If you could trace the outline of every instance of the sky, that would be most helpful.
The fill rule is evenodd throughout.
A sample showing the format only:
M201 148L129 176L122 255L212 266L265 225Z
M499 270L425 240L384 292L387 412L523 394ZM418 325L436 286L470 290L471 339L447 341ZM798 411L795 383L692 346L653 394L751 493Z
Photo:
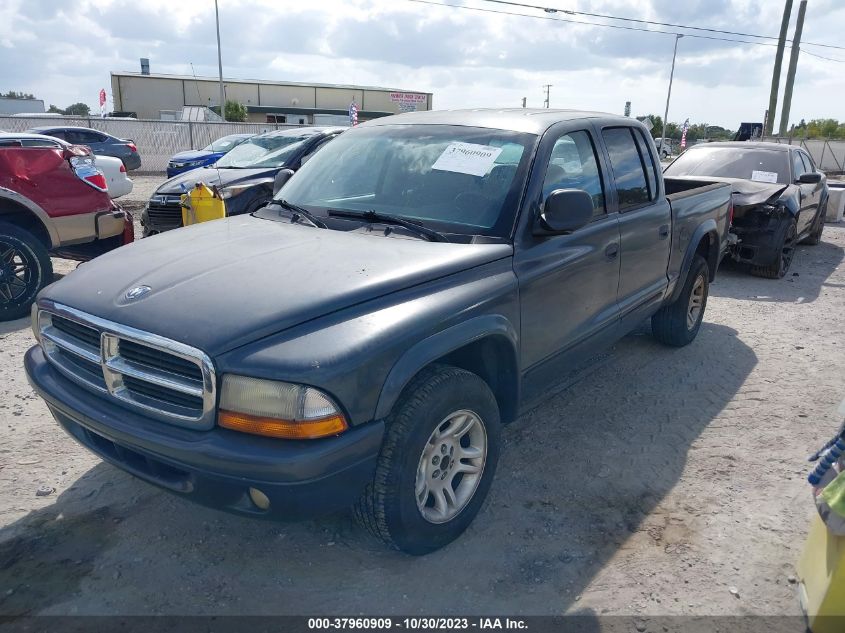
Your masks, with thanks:
M564 22L558 19L600 20L489 3L482 0L429 0L463 7L435 6L409 0L219 0L224 77L368 85L431 92L435 109L470 107L519 107L524 96L529 107L543 106L543 84L550 84L550 106L622 113L626 101L632 101L632 115L664 113L675 35L647 33ZM218 75L213 0L73 0L1 0L0 5L0 91L25 91L61 108L82 100L97 111L99 89L110 91L109 71L139 71L139 57L149 57L152 73ZM760 121L767 106L776 48L685 37L679 41L669 118L736 128L741 121ZM520 3L766 35L777 36L784 7L780 0L516 0ZM845 51L802 44L790 119L845 118ZM845 3L840 0L809 0L802 41L845 46ZM468 7L529 14L543 19L475 11ZM789 34L792 39L799 0L795 0ZM786 50L781 83L782 95L790 49ZM842 61L818 59L807 52Z

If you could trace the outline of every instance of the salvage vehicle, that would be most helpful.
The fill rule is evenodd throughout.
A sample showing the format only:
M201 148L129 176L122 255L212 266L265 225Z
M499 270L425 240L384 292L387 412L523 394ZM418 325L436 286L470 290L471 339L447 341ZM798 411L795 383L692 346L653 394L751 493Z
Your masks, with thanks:
M699 178L729 182L733 188L733 214L729 255L733 260L750 266L750 272L757 276L776 279L784 277L789 270L797 243L816 245L821 241L829 194L825 175L817 169L810 155L800 147L764 142L723 142L690 148L665 169L665 176L693 181Z
M181 173L213 164L233 148L251 138L255 134L233 134L219 138L202 149L198 150L189 150L177 153L169 160L166 170L167 177L171 178Z
M132 218L108 197L106 177L96 167L90 149L71 145L50 137L20 133L0 134L0 322L27 315L37 293L53 279L51 255L84 261L132 240Z
M113 199L127 195L132 192L134 184L132 180L128 177L127 171L121 160L110 156L101 155L97 156L95 154L94 159L95 166L105 175L109 196Z
M330 143L286 182L271 204L252 214L204 223L142 241L89 264L42 292L32 316L38 342L24 358L29 380L65 431L105 460L171 492L240 514L293 519L353 506L358 521L387 544L414 555L439 549L462 533L479 511L494 478L504 425L544 397L561 376L650 317L655 338L670 346L684 346L696 338L726 238L730 201L729 185L663 181L653 141L642 124L629 118L595 113L520 109L509 110L427 111L380 118L355 126Z
M156 234L183 226L181 196L200 183L217 189L225 202L227 215L231 216L250 213L267 204L273 196L275 179L278 173L284 169L297 170L321 148L345 129L336 127L304 127L271 132L254 136L233 149L211 166L192 170L169 179L155 190L141 216L141 222L144 237Z
M127 170L136 170L141 167L142 161L135 142L130 139L123 139L115 137L99 130L77 126L41 126L29 129L29 133L40 134L54 137L74 145L83 145L89 147L94 155L112 156L120 159L124 164Z

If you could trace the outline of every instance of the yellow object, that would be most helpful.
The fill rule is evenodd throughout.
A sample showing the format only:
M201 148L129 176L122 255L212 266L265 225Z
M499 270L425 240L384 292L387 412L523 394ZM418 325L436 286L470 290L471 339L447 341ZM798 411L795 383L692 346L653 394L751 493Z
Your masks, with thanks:
M183 226L219 219L226 217L226 211L225 202L210 188L203 183L197 183L194 189L181 196L182 218Z
M807 616L809 628L814 633L842 633L845 629L845 537L832 534L819 516L815 515L812 521L803 553L798 565L798 571L800 579L801 605Z
M218 425L222 427L241 432L277 438L290 439L316 439L340 434L348 428L346 421L341 415L333 415L328 417L309 420L292 421L265 417L223 410L219 410Z

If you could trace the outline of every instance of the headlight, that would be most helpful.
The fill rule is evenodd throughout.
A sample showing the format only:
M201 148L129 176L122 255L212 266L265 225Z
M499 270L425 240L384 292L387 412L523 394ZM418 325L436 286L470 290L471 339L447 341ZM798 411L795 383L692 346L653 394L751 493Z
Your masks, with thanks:
M348 425L341 411L331 398L319 390L311 387L283 382L226 374L223 378L218 416L218 425L227 429L269 437L289 439L312 439L336 435L346 430Z

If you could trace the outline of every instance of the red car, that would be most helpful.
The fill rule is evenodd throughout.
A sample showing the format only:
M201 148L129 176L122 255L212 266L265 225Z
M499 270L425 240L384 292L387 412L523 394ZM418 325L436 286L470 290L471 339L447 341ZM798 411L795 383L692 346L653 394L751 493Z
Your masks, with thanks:
M71 145L55 138L30 134L0 134L0 322L26 316L37 293L53 279L50 255L84 261L134 240L132 218L109 198L105 176L95 167L92 153L87 147Z

